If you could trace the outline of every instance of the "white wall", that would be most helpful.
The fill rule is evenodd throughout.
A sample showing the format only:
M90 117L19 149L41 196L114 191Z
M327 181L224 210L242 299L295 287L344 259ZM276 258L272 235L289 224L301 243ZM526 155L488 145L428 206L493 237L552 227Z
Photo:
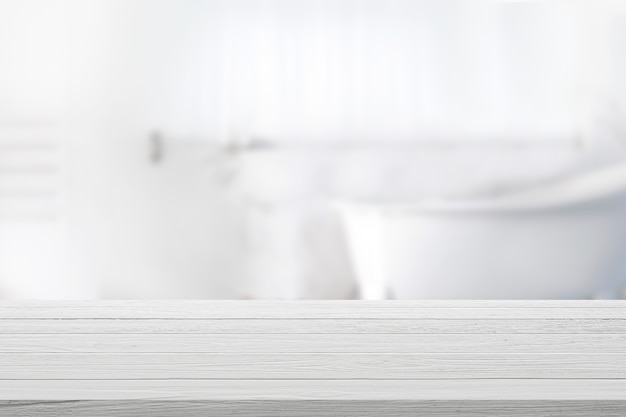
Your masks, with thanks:
M197 49L186 50L187 45L199 47L193 40L197 2L137 1L76 1L71 4L71 26L68 115L69 141L69 187L71 267L73 274L96 280L99 297L178 298L236 297L240 264L235 248L238 243L238 213L232 206L230 192L223 184L220 170L211 167L203 153L178 143L168 143L164 161L156 166L149 161L149 135L155 128L179 135L198 134L201 106L193 84L201 78L203 66L196 61L203 56Z
M156 128L182 135L197 134L204 122L196 86L204 66L199 64L201 43L195 42L193 20L211 2L34 0L1 0L2 18L17 28L8 34L5 27L0 35L0 59L4 59L0 73L0 129L7 141L20 141L28 124L48 123L64 155L56 165L62 172L60 209L52 213L52 220L16 222L5 217L0 230L0 287L5 296L45 298L133 297L148 298L237 298L241 265L236 247L240 240L238 211L234 210L222 167L212 168L203 152L174 143L162 164L156 166L149 161L148 135ZM54 93L37 90L41 83ZM22 157L12 155L9 164Z
M65 230L60 209L63 190L60 166L63 159L58 122L63 112L64 48L64 12L53 3L39 0L11 1L0 1L0 295L33 296L63 296L63 288L74 288L68 292L76 294L76 287L66 273L66 249Z

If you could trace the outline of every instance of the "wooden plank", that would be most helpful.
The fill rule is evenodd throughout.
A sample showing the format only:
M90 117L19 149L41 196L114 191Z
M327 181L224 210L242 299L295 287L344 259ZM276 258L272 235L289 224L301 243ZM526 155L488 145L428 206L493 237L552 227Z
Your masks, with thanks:
M564 401L571 400L626 400L626 379L516 379L386 380L181 380L174 379L162 380L93 380L0 380L0 401L15 400L31 401L112 400L157 400L176 401L219 400L242 401L254 399L259 400L408 400L418 401L439 400L500 400L521 401L554 400Z
M75 354L0 354L0 379L166 379L170 378L185 379L397 379L512 378L516 379L531 378L579 379L616 378L626 378L626 354L422 354L290 354L199 354Z
M507 302L499 301L438 301L432 300L416 301L332 301L231 301L227 300L207 301L149 301L131 300L127 301L67 301L61 302L39 301L0 301L0 319L110 319L121 318L144 319L308 319L312 318L353 319L421 319L426 318L449 319L593 319L626 319L626 300L554 301Z
M626 301L598 302L524 301L406 301L372 302L318 301L294 302L202 301L180 302L170 301L0 302L0 416L195 416L199 415L262 416L386 415L541 416L569 415L626 416Z
M35 415L74 417L146 417L195 417L204 415L208 416L263 417L289 416L296 417L378 417L382 416L395 417L405 417L426 416L439 417L457 415L468 417L551 417L565 415L575 417L607 417L624 416L626 401L526 401L522 402L502 401L360 401L333 400L335 401L244 401L240 402L224 401L203 402L115 401L21 402L0 403L0 417L31 417Z
M298 353L527 353L595 353L600 345L604 353L626 353L626 334L541 334L530 336L523 334L387 334L383 336L379 334L222 334L217 337L212 334L4 334L0 339L0 353L80 353Z
M72 352L95 353L213 353L227 352L232 353L592 353L601 345L605 353L626 353L626 334L589 334L582 337L577 335L543 334L530 338L524 335L480 334L436 334L391 334L383 336L372 334L330 335L320 334L224 334L217 338L213 335L201 334L178 335L164 334L44 334L36 335L8 334L0 340L0 353L53 353Z
M436 319L361 319L288 319L284 320L270 319L166 320L155 319L151 320L118 319L114 320L96 319L52 320L10 319L0 321L0 334L130 334L166 333L171 334L361 334L532 334L626 334L626 320L586 319L488 320L472 320L460 319L456 320Z

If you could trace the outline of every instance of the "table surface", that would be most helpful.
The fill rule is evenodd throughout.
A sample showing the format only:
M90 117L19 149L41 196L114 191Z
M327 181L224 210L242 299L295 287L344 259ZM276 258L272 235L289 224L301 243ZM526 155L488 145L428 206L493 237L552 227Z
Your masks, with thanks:
M626 416L626 301L568 301L70 301L66 302L0 301L0 416L190 416L375 416L456 415L473 416L544 416L561 415Z

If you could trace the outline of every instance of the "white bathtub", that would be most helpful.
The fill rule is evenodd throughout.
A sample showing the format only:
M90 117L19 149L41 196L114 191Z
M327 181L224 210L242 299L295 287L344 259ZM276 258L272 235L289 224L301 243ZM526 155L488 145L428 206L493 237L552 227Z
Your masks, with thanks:
M369 299L395 298L400 299L554 299L577 298L618 298L626 279L626 164L551 182L489 196L480 195L407 203L343 203L339 205L344 216L349 244L362 298Z

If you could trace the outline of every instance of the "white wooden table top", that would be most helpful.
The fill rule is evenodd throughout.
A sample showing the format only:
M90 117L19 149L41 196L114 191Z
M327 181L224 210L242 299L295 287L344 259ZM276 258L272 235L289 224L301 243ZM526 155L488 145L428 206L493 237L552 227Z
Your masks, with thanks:
M259 416L413 416L417 415L512 416L544 416L561 415L626 416L626 301L137 301L89 301L67 302L0 301L0 416L196 416L200 415Z

